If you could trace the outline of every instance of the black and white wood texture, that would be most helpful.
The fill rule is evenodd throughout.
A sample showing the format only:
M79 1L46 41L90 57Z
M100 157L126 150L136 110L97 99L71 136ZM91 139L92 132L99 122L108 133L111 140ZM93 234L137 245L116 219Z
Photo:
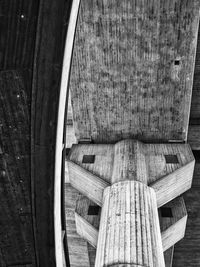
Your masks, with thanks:
M156 195L153 189L142 183L135 181L126 180L114 184L104 190L103 205L101 213L100 226L98 238L95 267L120 266L132 266L136 267L140 266L159 267L165 267L164 258L162 245L161 234L159 223L156 199Z
M69 180L76 189L88 197L94 202L101 206L102 206L102 200L103 190L110 184L114 183L114 175L116 171L120 171L122 178L124 174L123 169L126 170L127 178L132 179L140 179L144 181L155 190L157 197L157 204L159 207L170 201L186 191L191 187L192 180L195 161L190 146L187 144L146 144L133 140L124 140L112 145L102 145L98 144L84 145L73 145L67 160ZM93 164L87 163L82 163L83 155L95 155L95 160ZM175 163L166 163L166 156L168 155L175 156L179 160ZM128 152L126 156L124 156L124 151ZM116 179L119 180L119 176L115 175ZM120 160L124 157L125 160Z
M162 215L160 208L159 211L159 220L161 232L162 244L164 252L174 245L184 237L185 233L187 218L187 213L184 201L182 197L178 197L168 203L161 208L164 209L170 209L172 215ZM75 216L76 228L78 234L95 248L97 247L97 243L99 231L100 216L101 212L96 215L88 215L88 211L90 207L96 205L87 198L82 195L76 202Z
M88 138L97 143L111 143L127 138L133 138L150 141L183 141L187 138L195 59L199 17L199 0L182 0L160 1L156 2L152 0L137 1L123 0L112 1L86 0L81 2L76 34L72 64L70 86L72 101L74 126L77 140Z

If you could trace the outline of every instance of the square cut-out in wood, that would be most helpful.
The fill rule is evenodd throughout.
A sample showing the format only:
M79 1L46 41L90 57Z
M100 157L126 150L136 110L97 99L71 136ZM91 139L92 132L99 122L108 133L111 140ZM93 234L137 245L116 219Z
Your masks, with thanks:
M175 65L179 65L180 64L180 60L175 60L174 63Z
M161 214L161 216L164 217L172 218L173 217L172 210L171 208L167 207L162 207L160 208Z
M177 155L165 155L165 159L167 164L178 164L179 163Z
M99 211L100 207L98 206L94 206L90 205L88 209L88 215L98 215L99 213Z
M82 163L93 164L95 161L95 155L83 155Z

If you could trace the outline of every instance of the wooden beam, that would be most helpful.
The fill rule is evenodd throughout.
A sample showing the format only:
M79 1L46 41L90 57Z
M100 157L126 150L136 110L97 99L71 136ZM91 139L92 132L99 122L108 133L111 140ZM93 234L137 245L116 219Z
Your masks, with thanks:
M97 245L97 249L95 265L97 267L110 266L117 266L117 264L121 264L121 266L146 266L165 267L164 258L157 210L156 197L154 190L142 183L137 181L126 180L114 184L104 190L103 207L102 206L100 225Z
M164 252L165 263L165 267L172 267L173 256L174 252L174 246L172 246L172 247L168 249L168 250Z
M69 176L70 182L72 186L90 199L94 202L101 206L102 206L103 191L108 185L109 187L109 183L100 178L76 164L69 160L67 161Z
M200 150L200 125L189 125L188 136L188 142L193 150ZM199 105L200 107L200 102Z
M159 216L160 226L162 234L162 238L163 250L165 251L169 249L170 247L174 245L179 241L185 236L185 232L187 219L187 213L184 201L182 197L179 197L171 201L159 209ZM171 216L170 214L165 214L165 212L171 212Z
M62 112L59 112L60 119L57 122L57 117L59 106L60 85L64 48L64 33L67 31L68 19L66 15L69 11L70 7L70 1L58 0L41 0L39 3L39 12L36 39L33 76L31 116L31 176L32 182L31 186L32 196L32 209L34 216L35 235L38 255L38 266L56 267L56 260L62 264L63 248L62 243L61 218L60 206L61 202L60 191L60 175L61 168L59 164L61 160L59 156L58 150L63 148L57 139L57 144L55 149L56 138L56 132L61 134L60 138L62 139L62 131L57 130L57 125L60 130L62 118ZM55 164L55 158L57 158L57 162ZM57 215L55 217L55 209Z
M170 174L164 177L159 179L155 182L149 185L156 191L157 203L158 207L160 207L183 193L191 188L194 168L195 160L194 160L185 165L185 166L181 167Z
M185 233L187 218L187 213L184 202L183 197L179 197L171 201L161 208L168 209L172 212L172 217L167 217L162 216L161 210L159 208L159 219L161 232L163 252L167 251L170 247L174 245L184 237ZM90 200L83 196L77 200L76 205L75 216L77 233L83 238L89 242L92 246L96 248L97 246L98 235L100 219L100 213L95 216L88 216L87 211L90 205L92 205Z
M72 56L73 47L75 32L80 0L73 0L72 3L68 29L66 38L64 56L62 72L61 81L61 86L60 90L58 110L57 121L56 139L55 158L55 165L54 188L54 232L55 244L56 264L58 267L63 266L62 247L62 236L61 213L61 181L62 159L62 149L64 129L65 117L65 111L66 101L68 94L67 89L68 91L68 85L70 73L71 60Z

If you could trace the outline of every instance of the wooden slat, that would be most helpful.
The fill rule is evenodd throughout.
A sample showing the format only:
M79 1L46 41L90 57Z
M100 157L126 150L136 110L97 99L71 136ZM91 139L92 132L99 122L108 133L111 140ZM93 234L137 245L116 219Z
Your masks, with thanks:
M138 138L142 140L166 141L173 140L186 141L190 107L197 38L199 15L199 0L176 0L156 2L152 0L138 1L115 1L103 2L87 0L82 1L77 28L72 65L70 87L72 99L73 117L75 124L75 131L78 139L90 138L96 143L111 143L127 138Z
M14 265L18 263L22 264L29 263L35 265L34 241L31 208L30 181L30 135L29 131L30 125L30 83L26 83L31 77L31 72L27 70L19 71L12 71L1 71L0 74L0 178L0 226L0 245L1 251L0 255L1 261L5 262L5 266Z
M183 195L185 202L188 215L187 225L186 230L185 236L183 240L175 245L173 263L173 267L179 267L186 266L195 267L199 266L200 260L200 241L199 243L200 237L200 211L199 207L200 191L200 163L196 163L192 187L190 190Z
M76 202L80 195L80 193L75 189L68 184L66 184L65 187L65 200L66 206L65 204L66 220L66 226L68 243L68 247L70 262L70 266L73 267L78 267L82 266L86 267L90 267L89 261L88 254L87 242L81 238L78 234L76 229L75 218L75 214Z
M172 267L173 258L174 250L174 246L173 246L170 248L166 251L165 251L164 255L165 261L165 267Z
M160 211L159 216L160 226L162 234L162 238L163 250L164 251L168 250L170 247L174 245L183 238L184 238L185 234L186 225L187 219L187 212L186 210L184 201L182 197L178 197L165 205L161 208L170 208L172 213L172 217L162 217Z
M90 172L86 170L78 165L70 161L68 161L67 160L70 183L73 187L86 196L94 202L101 206L102 204L103 191L108 185L109 187L109 183L94 175Z
M170 174L158 180L150 185L155 191L156 192L157 202L158 207L160 207L178 196L191 188L195 161L193 159L193 161L184 166Z
M163 251L167 251L170 247L174 245L178 242L184 237L187 219L187 214L183 198L179 197L171 201L164 206L170 208L172 212L172 217L162 217L159 209L159 219L161 232ZM90 200L83 196L77 200L76 204L78 207L75 212L75 219L77 228L77 233L88 242L95 248L97 247L98 235L100 219L100 214L95 216L91 216L87 215L87 211L91 202ZM82 199L83 203L80 203Z
M24 0L2 0L0 4L1 16L1 42L0 65L0 70L7 70L32 69L34 48L35 44L35 38L38 9L39 0L32 0L28 1ZM31 95L31 88L29 88L29 92Z
M188 142L193 150L200 150L200 125L189 125L188 136ZM200 107L200 103L199 101L199 105Z
M54 219L54 185L55 147L56 137L57 117L63 57L64 43L64 35L66 31L68 22L68 14L70 6L70 1L58 0L49 1L47 0L41 0L39 4L39 12L35 52L33 78L31 117L31 152L32 156L31 163L32 191L32 202L34 214L34 220L35 232L38 255L38 265L52 267L56 266L55 249L55 241L54 232L55 228ZM62 245L60 256L62 258Z

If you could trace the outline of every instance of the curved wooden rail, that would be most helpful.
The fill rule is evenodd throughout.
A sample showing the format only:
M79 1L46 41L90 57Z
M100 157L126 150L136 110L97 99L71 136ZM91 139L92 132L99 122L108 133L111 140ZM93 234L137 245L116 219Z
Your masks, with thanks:
M80 0L74 0L72 3L70 18L69 23L66 40L64 56L62 73L60 93L59 100L59 104L57 124L56 142L55 163L55 169L54 192L54 231L55 243L56 265L59 267L63 266L63 249L61 221L61 175L62 163L63 143L63 139L65 116L65 109L68 91L68 85L70 73L70 68L72 55L74 38L75 34L76 25L78 14Z

